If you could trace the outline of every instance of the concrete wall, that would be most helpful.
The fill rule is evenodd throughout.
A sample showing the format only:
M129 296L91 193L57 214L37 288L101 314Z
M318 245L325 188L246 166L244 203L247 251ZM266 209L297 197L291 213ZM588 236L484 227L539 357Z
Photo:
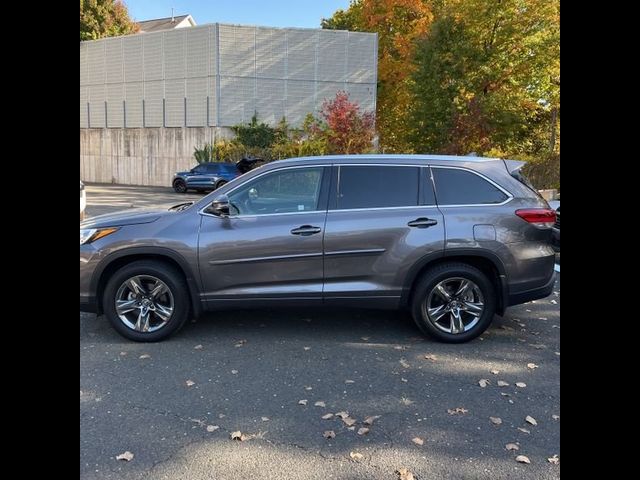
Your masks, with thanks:
M195 146L200 148L206 143L212 143L221 138L228 138L232 135L229 129L213 127L189 128L136 128L118 129L114 128L80 129L80 177L83 182L112 183L131 185L170 186L173 175L176 171L189 170L197 163L193 156Z

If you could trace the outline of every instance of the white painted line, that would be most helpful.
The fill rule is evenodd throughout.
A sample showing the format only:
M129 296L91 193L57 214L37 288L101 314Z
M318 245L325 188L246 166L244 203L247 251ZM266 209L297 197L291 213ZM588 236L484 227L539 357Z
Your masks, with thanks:
M554 266L554 270L559 273L560 273L560 266L559 264L555 264Z

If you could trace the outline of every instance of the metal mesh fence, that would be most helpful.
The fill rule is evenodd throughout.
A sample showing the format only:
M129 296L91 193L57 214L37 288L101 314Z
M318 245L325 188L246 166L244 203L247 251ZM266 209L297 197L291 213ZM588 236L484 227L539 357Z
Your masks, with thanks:
M299 125L307 113L317 113L325 99L330 99L340 90L346 90L363 111L375 111L376 95L377 35L369 33L306 29L285 29L219 24L211 24L194 27L97 40L80 43L80 128L201 127L212 126L225 127L248 122L256 111L261 121L274 124L284 116L291 125Z

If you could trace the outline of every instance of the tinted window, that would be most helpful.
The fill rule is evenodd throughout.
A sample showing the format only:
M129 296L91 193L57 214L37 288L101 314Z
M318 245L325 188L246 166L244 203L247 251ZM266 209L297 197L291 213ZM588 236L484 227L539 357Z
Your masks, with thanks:
M205 173L206 171L206 165L200 165L196 167L192 170L195 173Z
M238 173L237 167L233 164L217 163L219 164L212 164L208 166L208 171L211 173Z
M443 205L495 204L504 202L508 197L503 192L481 177L473 173L464 170L440 168L432 168L436 189L438 204Z
M338 209L370 208L385 207L414 206L418 204L419 167L363 166L341 166L339 175Z
M323 167L310 167L282 170L263 175L244 184L229 195L231 207L231 213L237 215L253 215L296 212L303 211L317 211L322 177Z

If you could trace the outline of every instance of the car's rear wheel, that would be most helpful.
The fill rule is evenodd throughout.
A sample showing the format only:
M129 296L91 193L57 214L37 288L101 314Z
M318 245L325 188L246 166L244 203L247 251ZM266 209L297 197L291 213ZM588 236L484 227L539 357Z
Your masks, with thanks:
M187 320L190 310L188 289L183 275L175 268L163 262L144 260L134 262L119 269L108 281L104 292L103 303L105 315L117 332L128 339L140 342L152 342L162 340L179 330Z
M425 272L413 291L411 308L414 321L423 333L446 343L462 343L476 338L486 330L493 319L496 310L495 289L489 278L480 270L467 264L452 262L439 265Z
M173 187L175 192L180 193L185 193L187 192L187 188L186 183L184 180L180 179L176 179L173 183Z

